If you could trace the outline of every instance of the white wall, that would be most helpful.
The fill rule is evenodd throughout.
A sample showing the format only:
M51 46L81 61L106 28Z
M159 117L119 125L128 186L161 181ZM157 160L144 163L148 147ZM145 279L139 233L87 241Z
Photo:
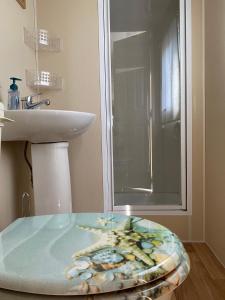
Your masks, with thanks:
M64 87L62 91L56 92L50 92L48 96L52 99L50 108L73 110L91 112L97 114L97 120L87 133L76 138L70 145L70 159L73 205L74 211L101 211L103 207L101 142L100 109L99 61L98 36L98 13L97 0L68 0L64 1L60 0L37 0L38 26L46 29L62 38L63 42L63 51L60 53L39 53L39 63L40 69L53 71L62 75L64 82Z
M35 69L35 57L34 52L27 47L23 41L23 27L25 26L32 29L34 25L34 13L33 4L35 0L27 0L27 9L23 10L15 0L0 0L0 18L1 22L0 31L1 42L0 51L0 66L1 70L0 75L0 100L7 106L8 97L9 77L13 76L17 76L23 79L22 83L19 84L22 96L32 93L26 86L25 81L25 69ZM27 169L23 162L23 143L2 143L2 153L0 165L0 230L6 226L18 216L20 211L20 200L23 191L29 190L29 183L27 175Z
M221 261L225 264L225 235L224 231L225 227L225 86L224 82L225 74L225 39L224 35L225 29L225 0L206 0L206 39L205 43L206 47L206 240Z
M21 92L21 96L25 96L31 92L30 89L26 87L25 76L25 69L35 69L36 65L34 52L24 44L23 32L23 28L26 27L30 29L34 29L34 9L33 4L35 0L27 0L27 9L23 10L15 0L0 0L0 18L1 22L0 31L1 40L0 55L0 64L1 68L0 83L0 99L7 107L8 95L8 90L10 83L9 77L15 76L20 78L24 81L18 83Z

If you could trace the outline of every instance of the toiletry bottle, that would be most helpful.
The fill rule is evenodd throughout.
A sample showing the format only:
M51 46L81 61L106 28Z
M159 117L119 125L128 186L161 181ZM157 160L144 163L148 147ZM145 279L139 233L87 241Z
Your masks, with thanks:
M20 100L19 98L20 94L18 88L17 84L16 86L16 81L22 81L21 79L13 77L9 78L14 82L10 85L10 88L8 92L8 109L11 110L16 110L20 108Z

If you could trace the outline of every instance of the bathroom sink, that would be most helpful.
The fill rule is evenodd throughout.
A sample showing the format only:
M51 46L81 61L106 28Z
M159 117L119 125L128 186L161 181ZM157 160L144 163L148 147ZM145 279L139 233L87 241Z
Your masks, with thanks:
M6 125L3 131L2 138L3 141L29 141L33 143L48 143L57 142L68 141L72 139L77 135L85 132L91 124L95 119L95 115L90 113L73 111L55 110L15 110L5 111L5 117L9 118L15 121Z
M72 199L68 150L70 140L74 138L78 135L84 133L95 119L95 115L90 113L82 112L58 110L46 110L39 109L35 110L13 110L5 111L5 117L15 121L3 126L2 135L2 141L28 141L32 143L31 148L31 157L33 181L34 199L34 211L35 215L44 215L66 213L72 213Z

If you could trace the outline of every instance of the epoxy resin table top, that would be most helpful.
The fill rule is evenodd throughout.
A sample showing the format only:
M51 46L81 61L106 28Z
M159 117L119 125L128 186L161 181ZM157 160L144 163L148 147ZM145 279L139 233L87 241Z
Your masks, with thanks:
M188 259L181 243L173 233L161 225L136 217L113 214L89 214L70 214L34 217L19 219L13 223L0 234L0 288L17 291L30 293L52 295L83 295L110 292L145 284L164 277L179 267L181 263Z

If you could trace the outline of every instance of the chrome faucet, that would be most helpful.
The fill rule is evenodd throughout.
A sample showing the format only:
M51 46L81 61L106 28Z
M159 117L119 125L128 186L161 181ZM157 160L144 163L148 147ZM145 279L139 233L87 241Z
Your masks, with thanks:
M22 105L22 109L34 109L38 108L42 105L46 105L46 106L50 105L50 100L48 99L44 99L40 101L36 102L33 102L33 98L38 96L42 94L41 93L37 93L39 94L30 95L22 99L21 98Z

